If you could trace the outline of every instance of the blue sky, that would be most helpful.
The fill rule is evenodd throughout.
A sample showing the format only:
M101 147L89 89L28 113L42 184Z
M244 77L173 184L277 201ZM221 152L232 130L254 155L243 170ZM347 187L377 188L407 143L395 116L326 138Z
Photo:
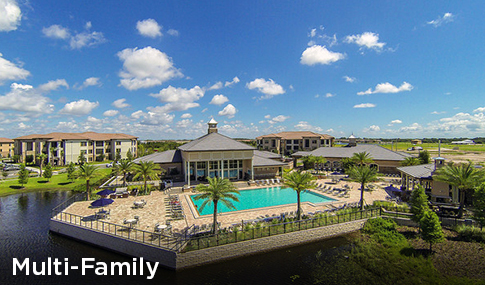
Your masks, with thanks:
M122 132L148 139L194 138L206 133L206 123L212 115L219 123L219 131L227 136L253 138L259 135L283 131L308 130L340 137L352 134L361 137L413 138L432 137L475 137L485 135L484 65L485 1L164 1L28 1L0 0L0 137L14 138L25 134L55 132Z

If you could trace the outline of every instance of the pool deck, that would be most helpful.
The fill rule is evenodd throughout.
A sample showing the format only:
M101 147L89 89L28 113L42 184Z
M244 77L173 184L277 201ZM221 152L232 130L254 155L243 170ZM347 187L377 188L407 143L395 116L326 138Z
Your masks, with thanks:
M199 216L189 196L193 194L192 192L174 193L165 194L159 191L153 191L150 195L137 197L131 196L127 198L118 198L110 205L103 208L110 211L110 218L105 221L122 225L124 219L131 219L135 216L139 216L139 222L136 228L152 232L156 223L165 224L167 220L165 199L171 194L175 194L179 196L179 200L184 210L185 218L181 220L171 221L173 228L180 230L188 226L207 224L212 223L212 215ZM286 212L296 212L296 192L295 195L295 203L286 205L276 206L223 213L218 214L217 220L225 227L240 223L244 220L251 220L267 215L271 216ZM328 210L342 205L346 203L358 202L360 198L359 184L354 182L342 181L336 184L332 184L332 179L320 179L315 181L318 184L328 184L334 187L342 187L347 184L350 186L350 197L346 198L340 198L324 193L316 192L337 200L324 203L313 204L308 202L302 202L302 208L304 213ZM81 202L75 202L63 211L64 212L85 217L93 216L100 209L90 207L91 201L83 201ZM376 200L386 200L389 196L382 187L386 183L372 183L377 186L376 190L364 192L364 198L367 204L371 204ZM133 209L133 203L142 199L146 201L146 205L142 208ZM249 187L240 188L240 190L259 188L263 186L253 186Z

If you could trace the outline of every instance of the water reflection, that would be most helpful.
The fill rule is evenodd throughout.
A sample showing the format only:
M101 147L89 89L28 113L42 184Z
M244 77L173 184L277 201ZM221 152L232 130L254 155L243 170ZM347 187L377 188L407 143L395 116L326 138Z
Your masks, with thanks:
M0 284L8 284L13 283L24 284L28 283L43 284L61 283L78 284L90 282L112 282L120 284L147 282L146 277L136 276L97 276L92 272L88 271L86 276L82 276L80 271L70 271L69 276L12 276L12 261L14 257L20 259L29 258L33 261L41 262L46 261L48 257L63 259L68 257L70 265L80 265L82 258L90 257L103 262L133 262L132 258L124 256L67 238L49 233L50 210L73 195L69 192L36 192L0 197ZM310 266L317 251L323 249L330 255L332 248L338 247L348 243L345 237L340 237L321 242L223 262L215 264L176 272L159 267L154 281L163 284L280 284L292 283L290 277L295 275L308 276ZM5 278L9 283L4 283Z

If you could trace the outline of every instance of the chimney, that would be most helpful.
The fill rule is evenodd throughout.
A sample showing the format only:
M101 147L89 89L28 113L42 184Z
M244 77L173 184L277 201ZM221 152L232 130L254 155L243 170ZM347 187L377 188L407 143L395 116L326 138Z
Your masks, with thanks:
M218 123L213 119L215 118L211 118L211 119L208 123L208 134L215 133L219 132L218 131L217 126Z

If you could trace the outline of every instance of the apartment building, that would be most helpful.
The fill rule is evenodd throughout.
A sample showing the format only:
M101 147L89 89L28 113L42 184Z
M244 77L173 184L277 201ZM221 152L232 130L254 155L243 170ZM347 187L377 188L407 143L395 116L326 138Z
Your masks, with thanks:
M27 156L31 155L35 158L37 154L43 153L48 156L48 161L56 165L63 165L72 162L76 163L81 153L83 153L87 162L100 161L107 159L112 160L116 158L116 153L119 153L122 159L126 157L129 150L135 158L137 151L137 137L130 135L117 133L115 134L105 133L85 132L83 133L61 133L35 134L19 137L14 139L14 154L19 155L22 162L26 161Z
M4 138L0 137L0 158L5 158L13 156L14 141L12 139Z
M270 134L257 137L257 146L259 150L275 151L280 154L288 155L298 151L311 151L321 147L331 147L333 143L334 137L324 134L320 134L308 131L293 131L291 132L282 132L274 134Z

